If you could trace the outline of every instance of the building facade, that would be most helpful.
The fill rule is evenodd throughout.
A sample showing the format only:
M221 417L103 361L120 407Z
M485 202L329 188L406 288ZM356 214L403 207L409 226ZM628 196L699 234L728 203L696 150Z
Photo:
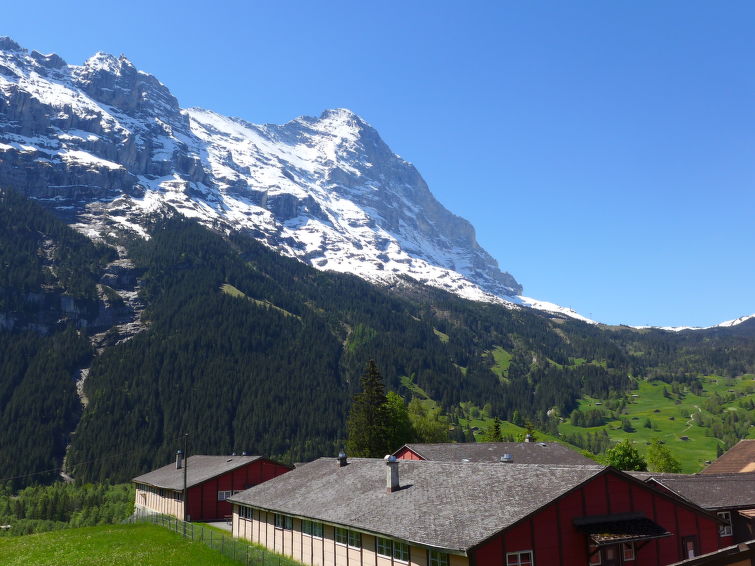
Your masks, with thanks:
M699 507L657 490L622 472L601 466L566 466L418 461L386 462L381 460L355 459L343 466L324 458L275 480L233 496L233 534L303 562L318 566L449 566L620 565L666 565L724 547L717 518ZM393 466L397 470L394 482L389 471Z
M137 510L170 515L183 519L195 521L221 520L231 516L232 508L227 499L234 494L269 480L291 470L291 467L259 456L218 456L197 455L189 457L185 462L178 456L176 463L158 469L133 479L136 489L135 506ZM184 499L184 470L186 474L186 487L188 506L185 514Z

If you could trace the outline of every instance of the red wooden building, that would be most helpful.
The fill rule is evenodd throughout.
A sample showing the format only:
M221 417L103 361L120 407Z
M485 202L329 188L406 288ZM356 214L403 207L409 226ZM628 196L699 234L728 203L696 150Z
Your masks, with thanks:
M600 466L424 461L388 461L355 458L344 465L323 458L294 471L234 496L233 535L248 538L311 565L322 566L395 566L396 561L413 566L456 566L613 565L655 566L666 565L724 547L717 517L692 503L658 489L616 469Z
M292 467L258 456L220 456L194 455L183 461L179 453L175 463L163 467L133 479L136 488L135 505L137 509L172 515L182 519L197 521L220 520L231 515L231 506L227 499L234 494L290 471ZM188 505L187 513L184 515L184 472L186 476L186 486Z

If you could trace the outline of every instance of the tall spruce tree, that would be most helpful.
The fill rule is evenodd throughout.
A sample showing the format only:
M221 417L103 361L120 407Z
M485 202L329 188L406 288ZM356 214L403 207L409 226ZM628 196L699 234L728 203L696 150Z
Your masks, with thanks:
M389 415L386 403L387 399L383 379L374 361L370 360L361 379L362 391L354 395L351 408L347 422L347 441L346 446L348 455L356 457L382 457L391 452L390 439Z

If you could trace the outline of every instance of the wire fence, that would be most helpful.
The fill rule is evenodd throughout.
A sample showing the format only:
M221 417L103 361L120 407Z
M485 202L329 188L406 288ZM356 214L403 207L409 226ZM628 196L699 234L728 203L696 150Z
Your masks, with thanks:
M256 547L244 541L218 531L214 528L199 524L184 521L172 516L148 512L142 509L137 509L133 515L126 522L130 523L146 522L165 527L191 541L201 542L231 559L247 566L289 566L296 563L290 559Z

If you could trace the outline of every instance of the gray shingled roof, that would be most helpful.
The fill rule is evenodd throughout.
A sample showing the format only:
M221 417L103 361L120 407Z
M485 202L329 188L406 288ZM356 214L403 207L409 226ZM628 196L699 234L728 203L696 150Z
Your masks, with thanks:
M703 508L710 510L730 508L755 508L755 473L736 473L732 474L706 474L682 476L665 474L655 475L651 479L660 485Z
M334 458L323 458L233 496L230 501L273 511L345 526L421 545L463 552L523 518L605 470L604 465L576 466L516 465L497 463L471 463L424 461L399 461L400 491L386 493L386 462L379 459L350 459L348 466L340 467Z
M595 465L594 461L584 456L578 452L560 444L552 442L503 442L499 443L449 443L427 444L410 444L404 445L427 460L448 461L461 461L465 459L474 462L499 462L501 457L507 453L513 455L513 463L534 464Z
M223 455L219 456L203 455L196 455L188 457L187 474L187 488L196 485L261 458L261 456L233 456ZM175 490L183 490L183 469L176 469L175 461L173 463L135 478L131 481L157 487Z

